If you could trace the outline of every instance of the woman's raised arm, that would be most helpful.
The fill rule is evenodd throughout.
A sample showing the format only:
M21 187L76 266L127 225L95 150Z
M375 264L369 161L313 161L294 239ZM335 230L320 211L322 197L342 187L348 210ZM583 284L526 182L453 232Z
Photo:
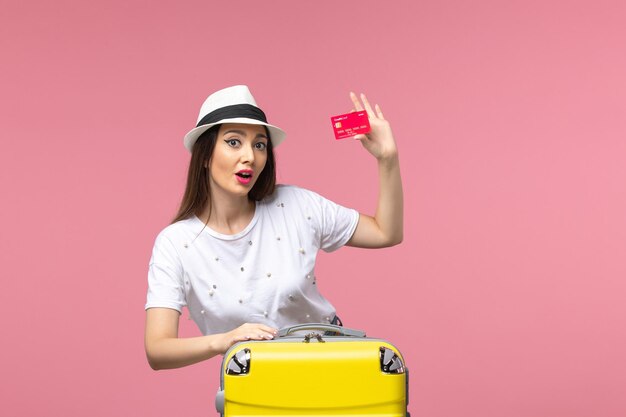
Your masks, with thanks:
M403 195L399 163L398 151L389 122L384 117L380 107L376 104L373 110L365 95L361 94L362 104L354 93L349 93L356 111L366 110L371 128L369 133L356 135L355 139L360 140L362 144L378 161L379 181L379 193L377 210L373 217L364 214L360 214L358 225L347 245L351 246L369 248L376 248L392 246L400 243L403 238Z

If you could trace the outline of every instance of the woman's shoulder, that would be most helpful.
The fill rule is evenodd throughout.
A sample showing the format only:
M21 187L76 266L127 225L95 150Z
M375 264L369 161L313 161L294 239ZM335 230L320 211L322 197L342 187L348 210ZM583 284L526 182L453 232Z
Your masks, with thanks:
M293 198L299 199L305 197L319 197L319 194L311 190L294 185L288 184L278 184L274 193L270 197L270 202L274 202L278 201L282 199Z
M163 228L158 234L156 238L156 242L163 241L169 241L173 243L187 240L191 236L197 235L203 224L197 217L193 216L186 219L180 220L170 224Z

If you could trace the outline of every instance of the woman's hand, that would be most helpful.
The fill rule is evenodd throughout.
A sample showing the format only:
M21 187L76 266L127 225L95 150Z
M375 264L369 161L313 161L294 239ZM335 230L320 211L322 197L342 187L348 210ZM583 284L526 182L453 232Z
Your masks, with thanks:
M229 332L215 335L216 338L214 348L222 354L223 354L233 345L238 342L250 340L272 340L277 333L277 329L258 323L247 323Z
M385 120L382 112L377 103L373 110L364 93L360 95L363 104L362 105L355 93L351 92L350 97L354 105L353 111L357 111L366 110L368 117L371 129L370 133L354 135L354 138L361 141L362 145L379 161L396 158L398 154L397 148L389 122Z

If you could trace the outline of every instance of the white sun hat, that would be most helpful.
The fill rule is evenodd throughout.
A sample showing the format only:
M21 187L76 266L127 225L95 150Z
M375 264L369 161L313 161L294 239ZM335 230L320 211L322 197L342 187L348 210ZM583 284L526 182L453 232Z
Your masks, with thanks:
M184 140L185 147L191 152L194 144L200 135L214 125L226 123L238 123L260 125L267 126L270 134L270 138L273 148L277 146L286 138L286 133L281 129L268 123L264 112L258 107L254 98L250 92L248 87L244 85L235 85L237 86L228 87L211 94L205 101L201 107L196 126L185 135Z

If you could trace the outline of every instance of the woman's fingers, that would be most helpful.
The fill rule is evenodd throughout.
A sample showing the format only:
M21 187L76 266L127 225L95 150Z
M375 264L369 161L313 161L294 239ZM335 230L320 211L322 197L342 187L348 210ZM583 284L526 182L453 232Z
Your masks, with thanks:
M259 332L257 333L253 333L245 336L246 340L266 340L273 339L274 335L271 333L263 332Z
M235 332L236 332L235 340L239 341L250 340L258 340L273 339L278 330L266 325L254 323L246 323L238 328Z
M261 339L272 339L277 334L277 330L270 327L269 326L261 325L259 329L258 330L258 338Z
M379 118L384 120L384 117L379 105L377 104L376 103L375 107L377 115Z
M374 117L375 115L375 113L365 95L366 94L361 93L361 99L363 102L365 109L368 113L369 118L370 117Z
M366 110L370 119L375 118L379 118L384 119L380 107L376 104L374 109L369 102L365 94L361 93L360 95L361 101L359 101L358 97L354 92L350 92L350 97L353 103L355 108L351 112L357 111Z
M353 103L356 110L359 111L363 110L363 108L359 100L354 92L350 92L350 97Z
M266 332L274 335L278 333L278 330L269 326L263 325L261 325L261 329Z

